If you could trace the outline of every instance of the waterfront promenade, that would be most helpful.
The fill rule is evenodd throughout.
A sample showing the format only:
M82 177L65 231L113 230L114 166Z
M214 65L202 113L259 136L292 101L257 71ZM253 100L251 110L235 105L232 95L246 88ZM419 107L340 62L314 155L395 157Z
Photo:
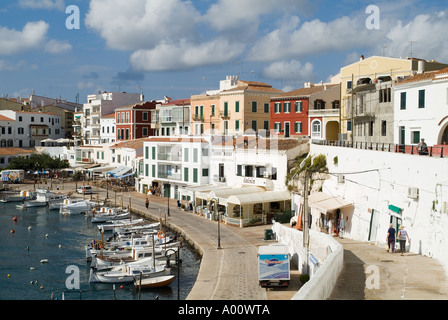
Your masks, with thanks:
M299 272L293 269L290 287L283 289L273 289L267 290L260 287L258 283L257 254L258 246L269 244L269 241L264 241L264 230L271 227L268 225L245 228L232 227L220 224L220 249L218 249L218 223L199 216L190 211L183 211L178 208L175 200L170 199L170 216L166 216L167 212L168 199L157 196L148 196L150 202L148 211L145 207L145 195L135 192L127 192L122 195L125 207L131 204L131 209L151 219L165 219L168 227L180 233L202 256L201 267L195 284L186 300L290 300L300 287ZM406 253L403 257L398 254L387 253L385 249L363 242L346 239L338 239L344 247L344 266L329 300L433 300L448 299L446 275L441 265L433 259L412 253ZM380 284L379 289L366 288L366 280L369 275L364 272L368 266L378 267ZM65 184L64 189L58 191L65 193L75 190L75 185ZM100 201L106 199L106 190L98 189ZM114 192L109 190L109 200L114 203ZM117 193L117 203L121 203L121 193ZM93 200L98 197L94 193Z

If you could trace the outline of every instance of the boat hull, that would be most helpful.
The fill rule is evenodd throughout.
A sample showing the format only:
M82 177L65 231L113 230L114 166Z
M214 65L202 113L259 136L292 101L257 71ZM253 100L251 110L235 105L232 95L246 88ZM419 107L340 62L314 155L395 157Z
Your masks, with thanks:
M173 274L168 276L161 276L157 277L140 279L138 277L134 282L134 284L136 288L146 289L149 288L159 288L163 287L168 286L171 284L174 279L174 278Z

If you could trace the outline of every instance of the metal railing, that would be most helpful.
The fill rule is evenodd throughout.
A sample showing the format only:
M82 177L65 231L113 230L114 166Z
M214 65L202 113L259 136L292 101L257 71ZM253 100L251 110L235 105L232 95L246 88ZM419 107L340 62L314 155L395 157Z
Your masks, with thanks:
M350 141L328 140L311 140L311 143L319 145L334 146L350 148L359 149L379 151L417 155L433 157L437 157L444 158L448 153L448 146L428 146L426 152L420 153L417 145L407 145L386 143L372 142L354 142L353 145Z

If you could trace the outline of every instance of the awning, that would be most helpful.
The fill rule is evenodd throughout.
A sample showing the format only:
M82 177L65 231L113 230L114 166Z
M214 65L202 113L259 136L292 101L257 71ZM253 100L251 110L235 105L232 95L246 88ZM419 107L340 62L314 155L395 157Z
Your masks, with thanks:
M117 177L119 179L125 178L131 176L132 176L135 174L131 172L132 173L128 173Z
M266 191L261 187L249 187L231 188L225 187L227 188L218 188L214 190L207 190L207 192L200 192L196 193L196 198L207 200L210 200L215 198L219 200L219 205L224 205L227 203L227 199L231 196L234 195L262 193Z
M353 204L337 196L331 196L321 192L319 192L310 195L308 199L309 205L315 207L319 209L325 213L346 207L354 206Z
M227 203L235 204L240 205L260 203L267 203L281 201L288 201L291 199L291 195L290 191L266 191L264 192L259 192L244 194L233 195L227 198Z
M104 172L112 170L116 168L116 167L109 166L105 167L107 166L103 167L100 167L87 169L87 171L95 173L98 172Z
M401 214L401 210L403 209L393 205L389 205L388 209L389 207L389 211L390 210L396 213Z
M132 171L132 168L125 166L121 166L113 170L108 172L110 174L115 177L120 177L124 175L130 171Z

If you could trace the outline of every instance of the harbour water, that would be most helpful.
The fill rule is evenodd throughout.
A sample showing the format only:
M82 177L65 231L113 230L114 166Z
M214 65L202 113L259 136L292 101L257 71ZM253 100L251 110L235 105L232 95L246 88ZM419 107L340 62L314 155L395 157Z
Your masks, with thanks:
M177 277L168 287L156 289L144 289L139 293L133 284L115 284L115 291L113 284L97 284L89 283L90 263L86 262L84 247L94 239L102 239L97 227L84 215L61 215L58 210L50 210L46 207L22 209L16 208L16 203L0 203L0 300L46 300L53 299L80 300L157 300L178 300L178 294L177 265L172 265L171 273ZM181 251L180 257L182 261L180 268L180 299L184 300L194 284L200 267L200 257L191 249L184 246ZM73 273L67 268L73 266L79 269L80 290L67 290L66 281Z

